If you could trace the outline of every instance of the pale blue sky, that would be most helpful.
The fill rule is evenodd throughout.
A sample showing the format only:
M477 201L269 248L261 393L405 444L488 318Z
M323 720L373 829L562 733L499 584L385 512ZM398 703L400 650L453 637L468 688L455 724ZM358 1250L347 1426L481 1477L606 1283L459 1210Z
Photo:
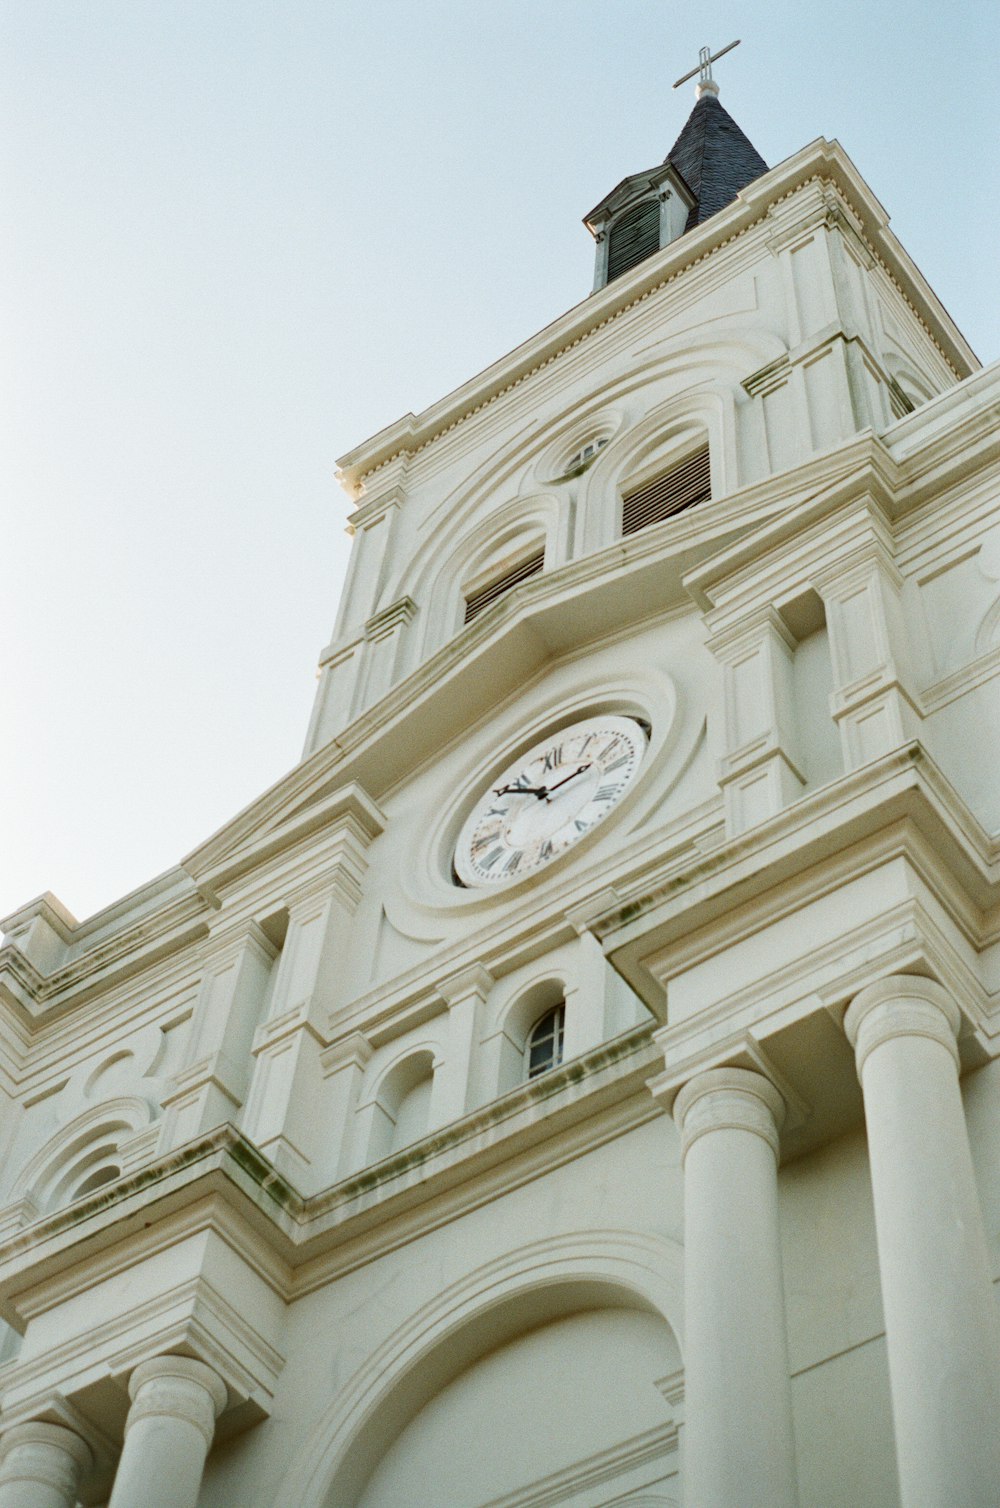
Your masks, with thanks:
M999 354L995 145L998 7L850 0L837 4L712 0L687 6L642 0L282 0L0 0L0 197L5 251L0 296L4 352L0 473L5 516L3 822L0 852L0 915L49 887L81 918L172 864L298 760L311 702L317 653L329 637L345 555L346 500L333 481L335 457L408 409L420 410L588 293L593 246L579 219L619 178L664 156L693 105L692 85L670 90L704 43L744 42L717 67L723 102L772 165L821 134L839 138L891 214L894 228L984 361Z

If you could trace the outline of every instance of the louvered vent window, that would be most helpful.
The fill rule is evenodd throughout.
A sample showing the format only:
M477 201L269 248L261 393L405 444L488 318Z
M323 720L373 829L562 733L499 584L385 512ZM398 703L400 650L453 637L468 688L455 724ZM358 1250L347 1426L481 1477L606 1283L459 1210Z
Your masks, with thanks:
M638 204L621 216L611 229L608 253L607 284L621 276L659 249L660 205L656 198Z
M677 465L623 496L622 534L628 535L665 519L710 498L711 490L709 450L706 446Z
M544 564L544 551L540 549L538 553L522 560L508 571L466 597L464 623L469 623L499 598L525 580L541 572Z

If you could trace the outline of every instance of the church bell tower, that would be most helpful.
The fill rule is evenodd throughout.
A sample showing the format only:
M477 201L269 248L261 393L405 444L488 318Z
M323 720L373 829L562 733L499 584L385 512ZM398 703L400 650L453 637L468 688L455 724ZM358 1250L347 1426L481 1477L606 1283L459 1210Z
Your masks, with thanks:
M246 1508L967 1508L1000 1500L1000 1331L995 1304L1000 1200L1000 798L993 774L1000 723L1000 373L980 364L889 226L888 216L838 142L819 138L770 169L721 103L705 48L692 111L663 162L625 177L585 218L597 246L594 290L544 329L421 413L408 413L340 460L354 546L301 762L164 875L83 923L47 894L5 920L0 966L0 1297L9 1331L0 1360L0 1507Z

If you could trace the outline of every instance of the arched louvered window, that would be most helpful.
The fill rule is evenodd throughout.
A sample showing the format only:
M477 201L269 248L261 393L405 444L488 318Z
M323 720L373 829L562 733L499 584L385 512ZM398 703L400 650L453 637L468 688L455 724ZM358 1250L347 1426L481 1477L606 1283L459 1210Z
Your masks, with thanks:
M710 456L708 446L704 446L677 464L636 488L623 494L622 535L631 534L709 499L711 494Z
M609 283L631 269L659 249L660 219L660 206L657 198L642 201L626 212L615 222L610 232L606 281Z
M497 600L522 582L541 572L544 566L544 547L529 556L523 557L515 564L506 568L473 591L467 592L465 598L464 623L468 624Z

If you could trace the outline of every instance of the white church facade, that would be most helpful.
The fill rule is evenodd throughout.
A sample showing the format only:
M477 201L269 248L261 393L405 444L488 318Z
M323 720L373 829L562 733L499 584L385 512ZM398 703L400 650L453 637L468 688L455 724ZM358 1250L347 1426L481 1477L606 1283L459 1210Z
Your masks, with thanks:
M594 292L549 327L421 415L408 415L341 461L354 535L351 564L301 763L176 867L83 923L47 894L6 919L0 961L0 1314L0 1508L794 1508L996 1508L1000 1494L1000 654L1000 370L981 368L840 145L821 139L769 170L706 83L667 161L624 179L586 219L597 248Z

